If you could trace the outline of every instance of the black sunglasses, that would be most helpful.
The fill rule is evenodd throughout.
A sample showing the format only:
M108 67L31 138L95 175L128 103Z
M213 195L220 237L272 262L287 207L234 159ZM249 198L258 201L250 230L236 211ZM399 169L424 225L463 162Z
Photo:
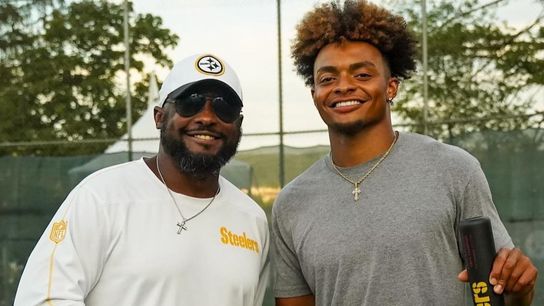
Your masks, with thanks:
M174 103L176 111L178 114L184 117L192 117L202 110L209 96L201 94L193 93L193 94L181 96L175 99L167 98L165 102ZM243 106L233 100L218 96L218 97L211 98L211 105L214 112L220 120L226 123L231 123L240 117L242 107Z

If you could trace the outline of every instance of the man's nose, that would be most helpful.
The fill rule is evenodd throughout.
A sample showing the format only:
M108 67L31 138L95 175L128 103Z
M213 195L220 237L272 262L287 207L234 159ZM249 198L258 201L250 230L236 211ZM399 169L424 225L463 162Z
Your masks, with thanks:
M207 98L206 97L206 101L203 107L200 112L195 115L195 120L200 123L208 125L212 123L216 123L218 120L218 118L213 109L211 99Z
M353 78L349 75L343 73L338 75L338 77L335 88L334 87L334 92L338 94L344 94L349 93L355 90L356 86L355 86Z

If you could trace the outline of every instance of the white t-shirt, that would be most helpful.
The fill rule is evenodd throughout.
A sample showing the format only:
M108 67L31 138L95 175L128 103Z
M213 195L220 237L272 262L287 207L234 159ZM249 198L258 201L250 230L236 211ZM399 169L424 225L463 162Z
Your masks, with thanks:
M22 276L15 300L15 305L27 306L47 303L54 305L203 305L228 305L237 306L261 305L269 276L268 252L269 236L265 213L257 204L223 177L219 179L220 191L211 205L198 216L186 224L187 229L177 235L180 218L172 200L161 182L141 159L104 169L89 176L72 191L56 213L30 256ZM188 218L199 212L212 198L202 199L173 193L184 216Z

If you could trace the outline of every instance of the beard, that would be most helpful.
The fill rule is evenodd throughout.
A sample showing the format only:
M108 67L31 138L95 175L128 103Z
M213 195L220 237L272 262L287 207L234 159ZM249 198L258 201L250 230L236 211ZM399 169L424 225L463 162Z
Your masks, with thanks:
M369 125L362 120L357 120L357 121L350 123L346 124L334 123L329 126L331 129L340 134L342 134L348 136L353 136L357 134L363 130Z
M241 136L241 128L238 128L235 134L229 139L222 134L223 139L225 139L224 144L216 155L195 153L190 151L182 140L178 140L171 136L166 129L166 125L162 125L160 133L160 138L162 146L166 153L170 155L177 163L181 172L201 180L211 176L219 175L220 169L235 155ZM203 127L198 130L212 130L209 128Z

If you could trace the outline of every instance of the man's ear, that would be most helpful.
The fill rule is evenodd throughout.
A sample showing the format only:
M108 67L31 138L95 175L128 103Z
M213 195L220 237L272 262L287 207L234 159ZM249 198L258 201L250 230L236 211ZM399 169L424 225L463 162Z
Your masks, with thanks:
M400 82L398 78L394 77L392 77L388 80L387 95L387 99L385 100L393 100L396 96L398 91L399 85Z
M165 109L158 106L155 106L154 109L154 118L156 126L156 129L161 129L166 120L167 115Z
M239 118L237 120L237 125L239 129L242 125L243 120L244 118L243 114L240 114Z

